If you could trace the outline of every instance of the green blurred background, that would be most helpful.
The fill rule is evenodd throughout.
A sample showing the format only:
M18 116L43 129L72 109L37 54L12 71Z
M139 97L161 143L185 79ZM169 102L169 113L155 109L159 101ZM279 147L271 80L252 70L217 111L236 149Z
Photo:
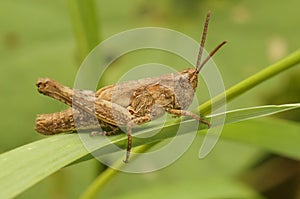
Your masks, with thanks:
M102 40L122 31L139 27L156 26L168 28L184 33L198 41L202 31L202 27L207 10L213 11L207 41L206 50L212 49L223 40L230 42L214 58L223 77L226 89L299 48L300 22L299 8L300 4L299 0L277 1L250 1L222 0L215 1L179 0L153 1L139 0L115 1L99 0L94 2L99 26L99 35ZM39 95L34 84L39 77L50 77L66 85L72 86L80 63L79 51L67 2L62 0L28 0L22 1L0 0L0 83L1 101L0 105L1 153L42 138L34 129L36 114L47 113L63 110L67 107L49 98ZM219 192L229 196L255 197L257 193L254 188L243 183L243 178L252 166L258 164L266 157L267 151L255 147L222 139L211 154L203 160L199 160L197 156L202 137L197 139L187 153L174 164L160 171L143 175L119 174L103 189L99 196L110 198L146 198L161 197L167 195L173 198L205 198ZM103 168L97 161L92 160L63 169L22 194L17 198L77 198ZM296 67L262 84L240 97L229 105L229 109L268 104L275 104L299 102L300 88L300 67ZM176 59L168 59L169 55L161 55L156 54L132 54L114 64L107 72L100 85L111 84L129 69L138 64L153 62L163 63L180 70L188 67ZM299 120L299 112L293 111L280 116L293 120ZM207 100L207 93L199 98L203 101ZM274 193L270 191L268 197L276 198ZM198 90L205 90L203 83ZM281 193L285 194L287 189L283 188Z

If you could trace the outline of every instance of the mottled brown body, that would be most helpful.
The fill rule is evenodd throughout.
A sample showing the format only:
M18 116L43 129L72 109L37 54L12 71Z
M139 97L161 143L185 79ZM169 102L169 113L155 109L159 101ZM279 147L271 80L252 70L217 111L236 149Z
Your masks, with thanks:
M38 115L36 130L47 134L63 132L70 130L74 130L74 121L72 114L81 115L80 121L85 121L86 118L93 114L102 122L117 126L118 125L126 126L128 122L141 117L149 118L146 120L156 119L165 113L165 111L172 109L184 109L190 104L193 99L194 91L197 85L197 79L192 81L193 87L190 86L190 82L185 80L192 76L191 72L195 72L195 69L189 69L177 74L171 74L164 76L153 78L148 78L140 80L127 82L119 85L108 86L101 89L96 92L90 91L74 90L50 79L40 79L37 83L38 91L43 94L47 95L75 108L73 114L71 109L54 114ZM62 121L71 123L63 125ZM144 80L144 85L140 84Z
M194 97L198 82L198 73L203 66L209 59L225 42L221 43L215 50L211 52L209 57L200 63L205 40L210 14L208 12L203 34L196 68L190 68L178 73L126 82L114 85L110 85L102 88L96 92L83 90L76 90L62 85L50 79L41 79L37 82L38 92L56 99L74 108L57 113L38 115L36 122L36 130L43 134L55 134L68 131L83 130L105 129L103 134L107 134L118 131L120 126L126 126L128 139L127 152L125 162L128 162L132 141L131 132L133 126L145 123L160 117L167 112L176 116L190 116L209 126L211 125L192 112L186 110L191 103ZM92 117L97 119L91 121Z

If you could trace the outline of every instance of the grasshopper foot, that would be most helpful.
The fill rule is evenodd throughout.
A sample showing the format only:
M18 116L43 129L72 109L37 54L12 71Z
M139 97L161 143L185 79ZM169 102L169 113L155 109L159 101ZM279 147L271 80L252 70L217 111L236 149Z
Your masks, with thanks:
M122 161L125 163L128 163L129 162L130 152L131 151L127 151L126 154L126 159Z

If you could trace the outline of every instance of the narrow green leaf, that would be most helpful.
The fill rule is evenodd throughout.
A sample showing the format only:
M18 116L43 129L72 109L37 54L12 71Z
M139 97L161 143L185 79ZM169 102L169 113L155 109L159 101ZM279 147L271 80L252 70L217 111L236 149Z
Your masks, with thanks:
M52 136L17 148L13 150L0 155L0 198L12 198L48 176L73 161L87 154L87 150L83 147L79 137L73 134L66 134L62 135Z
M234 129L232 128L225 128L226 130L225 137L235 140L253 144L284 155L288 156L292 158L300 158L300 153L293 153L293 151L297 151L297 142L289 146L282 146L282 140L287 137L281 132L287 130L291 136L292 132L299 130L300 126L286 125L282 126L283 121L278 125L276 120L276 132L273 131L274 127L271 120L267 120L267 126L263 121L263 125L257 125L263 127L258 129L253 132L251 129L253 128L251 124L249 129L247 126L250 125L243 123ZM300 107L300 104L287 104L283 105L272 105L256 107L240 109L227 112L225 123L233 123L245 120L247 120L270 115L289 110L295 109ZM83 194L80 198L84 199L94 198L98 192L107 182L113 176L118 172L115 169L109 168L99 175ZM206 116L210 118L215 117L219 117L223 118L224 114ZM300 139L300 136L298 132L293 138L294 141ZM142 148L139 152L140 153L146 152L147 148ZM256 138L255 140L249 139L249 134ZM265 131L272 132L273 135L266 134ZM239 129L239 126L243 126L244 128ZM239 132L237 136L236 133L230 133L233 132ZM275 139L269 142L270 138ZM265 137L261 140L260 137ZM286 142L289 142L289 137ZM254 141L259 138L257 142ZM218 119L215 121L219 121Z
M260 117L267 116L278 113L290 110L296 109L300 107L300 103L296 103L294 104L274 105L259 106L255 107L245 108L228 111L225 113L223 113L207 116L207 118L215 117L219 117L223 118L225 114L226 116L225 122L226 124L238 122L240 121L252 119Z
M9 198L15 196L56 171L69 164L89 154L83 145L77 134L66 134L49 137L26 145L0 155L0 198ZM279 143L275 142L270 147L268 141L272 142L272 132L268 132L267 140L265 133L261 133L253 132L252 144L256 144L255 139L261 146L290 157L300 159L300 150L294 150L299 147L300 133L300 126L293 126L293 131L283 131L277 132L278 139L281 132L282 137L286 138L284 143ZM234 122L261 117L267 115L300 107L299 104L293 104L289 105L256 107L228 112L227 117L230 118L227 122ZM164 140L175 136L178 123L168 123L160 133L148 138L140 139L134 138L133 145L138 146ZM104 154L113 152L110 147L113 143L121 147L126 148L127 138L124 134L112 137L112 140L99 143L94 149ZM185 129L185 133L191 132L191 127L194 123L194 120L186 120L181 122L181 127ZM141 135L155 132L157 127L146 129L135 133ZM246 141L243 136L243 131L237 135L231 136L232 139ZM290 147L283 147L287 142ZM265 142L259 142L260 140L265 140ZM206 127L204 124L199 127Z

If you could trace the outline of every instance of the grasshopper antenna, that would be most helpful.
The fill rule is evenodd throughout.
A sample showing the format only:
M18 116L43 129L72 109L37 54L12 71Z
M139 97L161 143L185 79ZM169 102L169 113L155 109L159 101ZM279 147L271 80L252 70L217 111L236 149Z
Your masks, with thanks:
M194 71L198 74L205 64L223 45L227 43L227 41L224 41L216 47L202 63L201 64L201 60L203 53L203 51L206 39L207 32L210 19L210 11L208 11L206 18L206 19L205 23L201 40L200 48L199 50L198 57L196 65L196 71Z

